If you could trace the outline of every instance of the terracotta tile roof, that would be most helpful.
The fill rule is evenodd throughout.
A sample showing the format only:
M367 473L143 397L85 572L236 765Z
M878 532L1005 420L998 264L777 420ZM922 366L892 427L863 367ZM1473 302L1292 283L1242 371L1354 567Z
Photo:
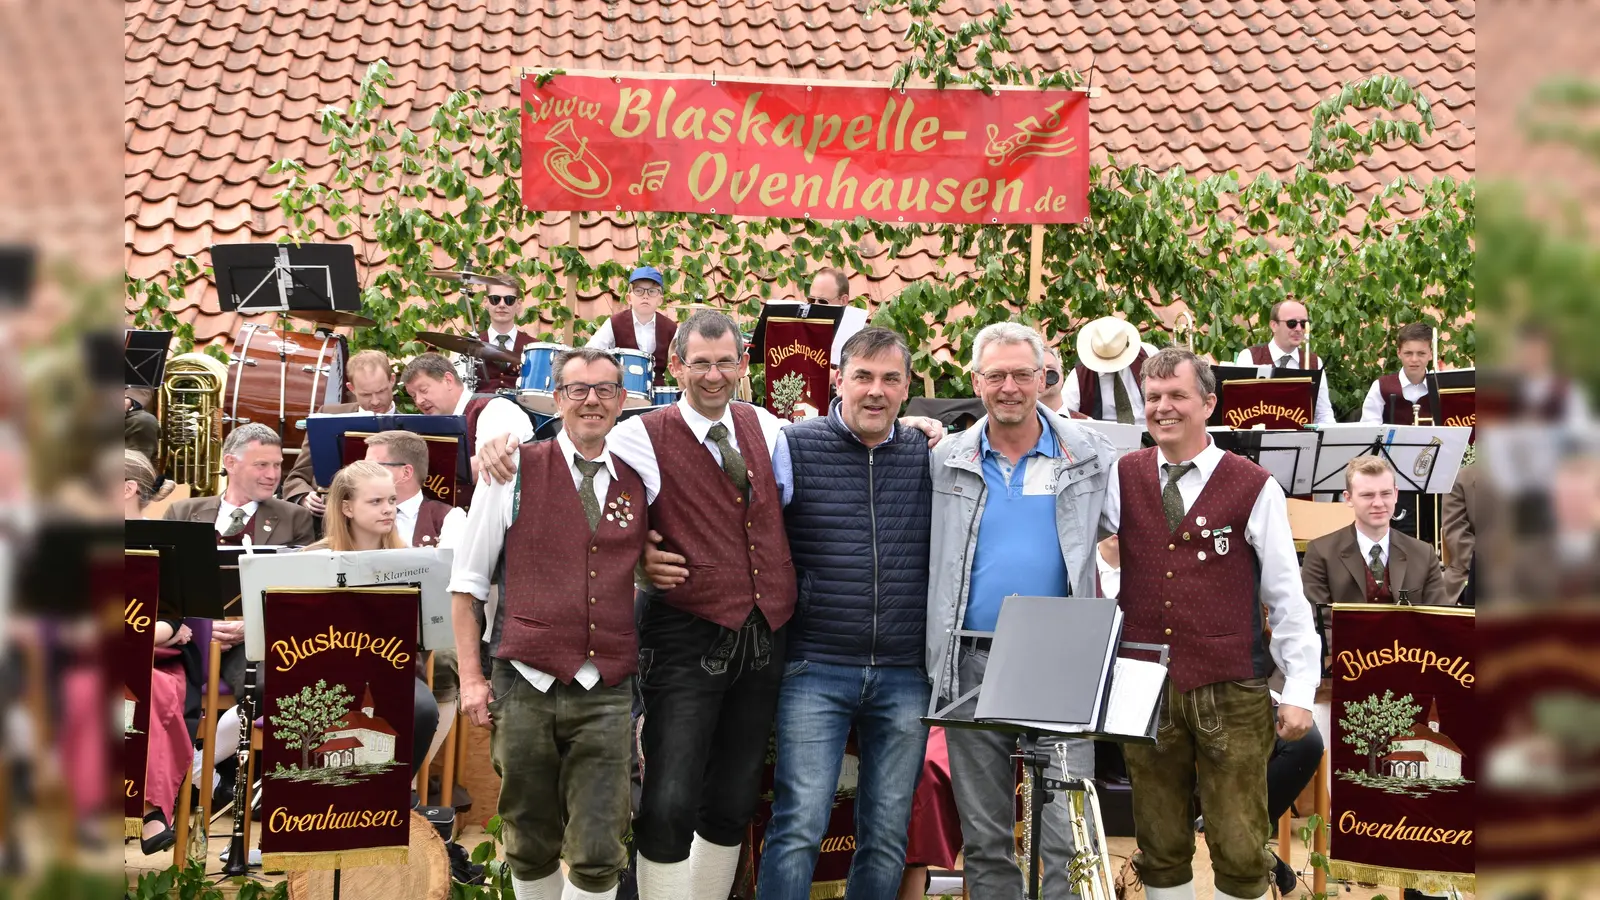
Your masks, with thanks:
M520 66L887 81L901 58L909 17L902 11L865 16L865 0L339 0L128 0L126 7L126 256L130 275L149 277L169 270L175 259L218 241L268 240L283 232L266 167L277 158L301 157L315 170L326 159L316 117L319 107L349 101L368 63L385 58L395 72L394 111L417 130L451 91L473 87L510 104ZM1476 131L1473 0L1133 0L1113 5L1084 0L1027 0L1009 29L1019 63L1036 68L1092 70L1094 154L1163 169L1179 163L1193 172L1290 173L1308 146L1310 109L1330 88L1370 74L1398 74L1422 85L1434 101L1438 129L1423 147L1381 152L1351 179L1362 190L1401 175L1470 177ZM940 267L933 247L890 261L881 248L867 247L871 271L853 287L878 302ZM627 259L638 241L627 223L598 216L583 224L581 246L590 260ZM217 314L213 292L197 285L183 311L202 340L236 331L236 317ZM944 18L952 27L986 14L990 0L946 0ZM543 246L565 242L566 218L558 213L537 230ZM605 313L609 306L587 298L580 314Z

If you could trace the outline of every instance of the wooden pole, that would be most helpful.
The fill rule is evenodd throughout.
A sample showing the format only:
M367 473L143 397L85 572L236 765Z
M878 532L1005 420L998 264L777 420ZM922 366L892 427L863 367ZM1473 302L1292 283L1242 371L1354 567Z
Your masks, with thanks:
M1313 836L1313 849L1325 857L1328 851L1331 808L1331 801L1329 789L1329 774L1330 756L1326 751L1321 759L1315 779L1315 791L1314 812L1323 820ZM1313 894L1326 894L1327 873L1322 867L1316 867L1313 871Z
M216 731L219 714L219 691L222 648L219 641L213 638L208 646L208 666L203 713L199 726L201 745L201 763L199 789L201 815L198 819L205 827L209 827L216 756Z
M1042 284L1042 262L1044 243L1044 226L1040 224L1033 224L1030 228L1029 283L1027 298L1029 304L1037 304L1042 298L1043 289Z
M577 282L576 273L569 269L566 281L565 302L568 310L571 315L565 329L565 344L572 346L575 339L575 327L578 304ZM580 212L572 211L569 216L568 242L575 252L581 252L581 229Z
M443 757L441 779L441 796L438 805L454 808L454 782L457 774L456 769L457 748L456 731L462 726L458 703L456 715L452 716L449 730L442 746Z

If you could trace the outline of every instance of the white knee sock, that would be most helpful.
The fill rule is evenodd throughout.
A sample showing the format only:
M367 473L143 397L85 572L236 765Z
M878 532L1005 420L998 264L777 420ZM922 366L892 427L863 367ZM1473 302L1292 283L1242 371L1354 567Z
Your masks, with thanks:
M739 861L740 845L725 846L709 842L696 832L693 839L689 861L691 870L690 881L693 898L723 898L729 896Z
M616 885L604 892L597 893L585 891L575 887L570 881L566 881L560 900L615 900L617 889Z
M1144 891L1148 900L1195 900L1195 890L1193 880L1180 886L1162 888L1145 885ZM1225 896L1221 892L1217 892L1218 900Z
M691 866L688 860L675 863L657 863L650 860L641 853L637 855L637 882L640 900L690 900L690 882Z
M428 758L437 759L440 750L455 720L460 701L449 701L439 704L439 721L432 738L428 752Z
M564 879L559 868L546 877L535 881L524 880L512 877L515 900L562 900L562 887Z
M1214 893L1215 900L1265 900L1270 895L1266 892L1258 897L1250 898L1239 898L1217 889ZM1191 892L1190 896L1192 897L1192 881L1190 886Z

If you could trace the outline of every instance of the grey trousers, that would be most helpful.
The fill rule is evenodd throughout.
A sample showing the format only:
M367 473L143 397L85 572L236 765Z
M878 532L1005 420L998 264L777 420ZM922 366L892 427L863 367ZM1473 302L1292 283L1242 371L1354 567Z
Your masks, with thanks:
M951 727L946 730L952 785L963 833L966 884L974 900L1023 900L1026 872L1017 865L1014 832L1020 789L1013 755L1023 739L1012 733ZM1053 900L1075 897L1067 880L1068 863L1077 851L1068 824L1067 794L1058 791L1043 812L1041 896ZM1093 742L1085 740L1066 741L1069 777L1093 777L1094 764ZM960 648L960 684L971 687L982 681L988 658L988 651ZM958 715L972 716L975 699L956 711ZM1048 778L1064 777L1053 763L1047 771ZM1053 739L1039 743L1053 747Z

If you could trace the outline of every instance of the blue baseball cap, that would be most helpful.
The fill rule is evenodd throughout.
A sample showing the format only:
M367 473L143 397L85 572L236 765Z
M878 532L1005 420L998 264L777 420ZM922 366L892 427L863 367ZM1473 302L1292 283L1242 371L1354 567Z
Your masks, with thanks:
M632 270L628 279L630 284L640 281L650 281L660 285L664 284L662 273L654 267L650 266L641 266Z

